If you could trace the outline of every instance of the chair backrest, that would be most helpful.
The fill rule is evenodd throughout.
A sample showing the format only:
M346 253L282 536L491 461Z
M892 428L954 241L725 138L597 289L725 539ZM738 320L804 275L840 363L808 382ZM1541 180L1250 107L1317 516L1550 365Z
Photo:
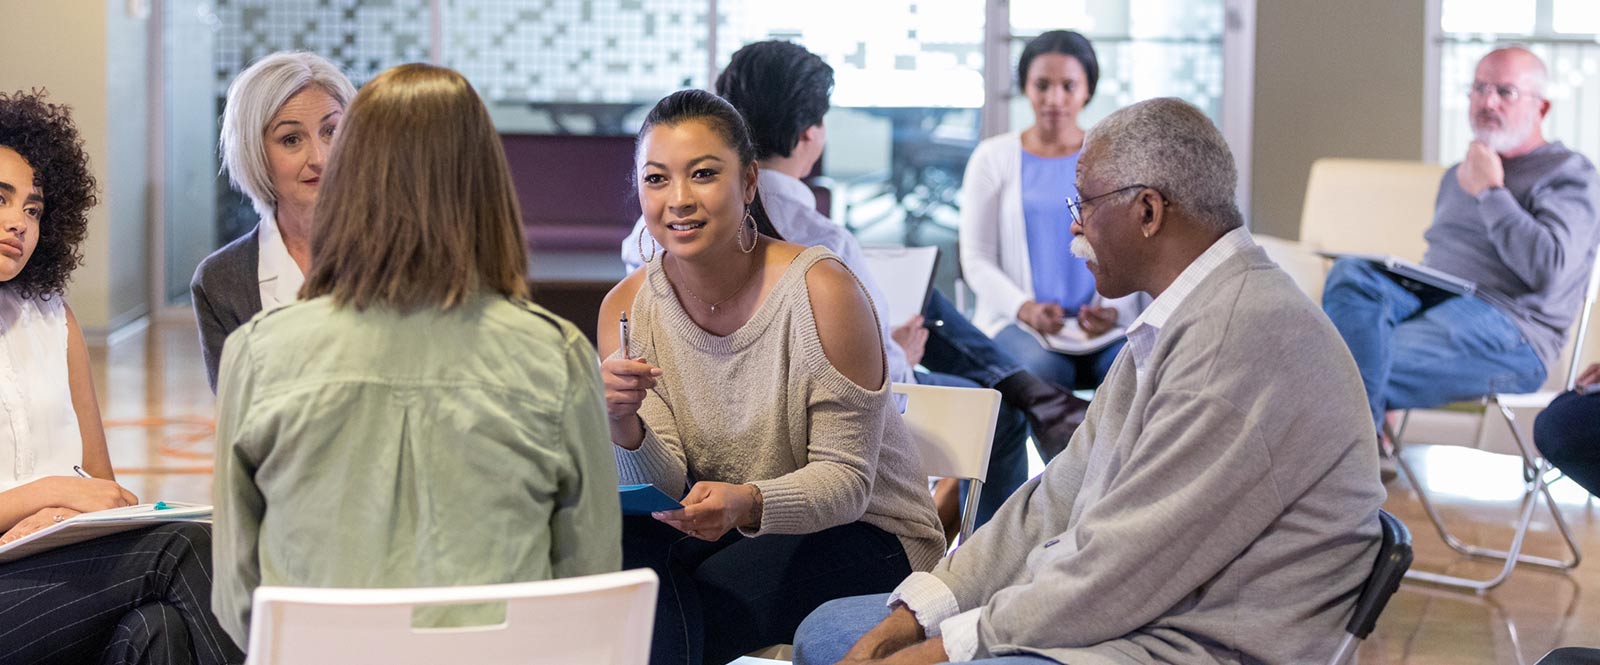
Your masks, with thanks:
M1395 516L1380 509L1379 516L1382 532L1380 549L1372 571L1357 600L1355 612L1345 630L1359 639L1364 639L1370 634L1389 599L1398 588L1413 559L1411 534L1405 524Z
M917 443L925 474L931 477L938 477L985 480L1001 397L997 391L985 388L967 388L895 383L890 390L905 399L903 418Z
M1325 158L1313 162L1308 180L1300 227L1300 243L1311 252L1325 251L1388 254L1419 262L1426 248L1422 235L1431 222L1440 181L1445 170L1443 166L1409 161Z
M643 569L583 577L534 582L476 586L397 589L343 589L260 586L253 596L248 665L308 665L367 662L391 665L469 663L477 665L536 664L646 665L648 658L658 580L653 571ZM412 628L412 610L417 607L482 603L505 602L506 614L503 624L456 629Z

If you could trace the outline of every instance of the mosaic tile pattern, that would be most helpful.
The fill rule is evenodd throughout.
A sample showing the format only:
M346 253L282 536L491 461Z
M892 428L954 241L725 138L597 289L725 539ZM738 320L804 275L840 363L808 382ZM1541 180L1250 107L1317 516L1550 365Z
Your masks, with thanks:
M700 0L450 0L444 4L445 63L462 71L489 98L496 101L607 104L652 102L668 92L685 87L704 87L707 68L707 1Z
M217 0L213 11L217 19L214 61L218 97L223 98L233 77L255 60L278 50L295 49L316 52L340 66L357 85L386 68L402 63L428 60L429 50L429 13L427 0Z

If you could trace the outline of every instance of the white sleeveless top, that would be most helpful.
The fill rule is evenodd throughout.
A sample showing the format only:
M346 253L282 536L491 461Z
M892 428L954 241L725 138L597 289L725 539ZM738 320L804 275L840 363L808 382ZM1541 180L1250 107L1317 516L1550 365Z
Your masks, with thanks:
M82 462L82 439L76 415L73 409L68 378L66 310L59 294L46 300L20 298L10 289L0 286L0 491L9 490L43 476L74 475L73 466Z

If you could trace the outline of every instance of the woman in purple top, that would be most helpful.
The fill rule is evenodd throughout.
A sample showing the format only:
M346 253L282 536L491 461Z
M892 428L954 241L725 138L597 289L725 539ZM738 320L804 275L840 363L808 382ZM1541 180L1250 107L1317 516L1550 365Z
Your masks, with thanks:
M975 323L1032 372L1069 389L1096 387L1103 378L1123 342L1114 332L1137 316L1142 295L1119 302L1101 302L1095 294L1094 280L1084 261L1067 251L1071 241L1068 200L1079 197L1075 185L1076 165L1086 132L1079 125L1079 114L1093 96L1099 73L1095 51L1087 39L1074 31L1048 31L1028 43L1018 61L1018 84L1030 102L1036 120L1028 129L983 141L971 157L965 174L960 235L963 275L978 297ZM1064 354L1046 347L1038 337L1059 333L1065 328L1078 328L1087 337L1107 336L1105 345Z

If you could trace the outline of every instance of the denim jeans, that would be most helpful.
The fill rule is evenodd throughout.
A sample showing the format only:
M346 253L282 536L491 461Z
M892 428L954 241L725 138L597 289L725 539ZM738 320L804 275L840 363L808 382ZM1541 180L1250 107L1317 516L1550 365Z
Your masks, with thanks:
M979 495L975 526L983 526L1018 488L1028 480L1028 461L1026 448L1029 426L1021 411L1003 401L1000 407L985 481ZM953 375L918 371L916 375L917 383L923 385L963 387L982 387L973 380ZM961 498L964 504L968 482L962 481Z
M1556 467L1592 494L1600 496L1600 393L1581 395L1574 392L1560 394L1536 419L1534 427L1534 443L1541 453Z
M885 606L890 594L878 594L850 597L828 602L818 608L807 617L796 632L794 640L794 665L832 665L838 662L848 650L863 635L889 615L889 609ZM1016 655L968 661L985 665L1040 665L1056 663L1053 659L1031 655Z
M1360 372L1376 428L1381 428L1386 410L1428 408L1499 392L1526 392L1537 390L1546 378L1546 368L1511 320L1492 305L1473 296L1457 296L1426 288L1419 292L1406 288L1369 260L1341 259L1334 264L1324 288L1323 308L1349 348Z
M1023 370L1024 366L971 323L947 298L935 289L923 311L924 319L930 322L939 321L943 324L931 328L922 363L931 371L955 375L971 380L984 387L993 387L1009 376Z
M1069 390L1097 388L1108 373L1117 354L1127 340L1120 340L1099 351L1083 355L1071 355L1057 352L1044 347L1029 333L1012 324L1001 330L994 338L995 343L1005 352L1019 359L1024 367L1041 378Z
M791 641L798 625L815 608L829 600L863 592L889 592L912 572L899 538L865 522L850 523L809 534L790 535L774 534L748 539L733 530L715 543L692 538L648 516L623 516L623 569L647 567L655 571L660 580L651 648L651 665L699 665L703 663L725 663L756 649Z

